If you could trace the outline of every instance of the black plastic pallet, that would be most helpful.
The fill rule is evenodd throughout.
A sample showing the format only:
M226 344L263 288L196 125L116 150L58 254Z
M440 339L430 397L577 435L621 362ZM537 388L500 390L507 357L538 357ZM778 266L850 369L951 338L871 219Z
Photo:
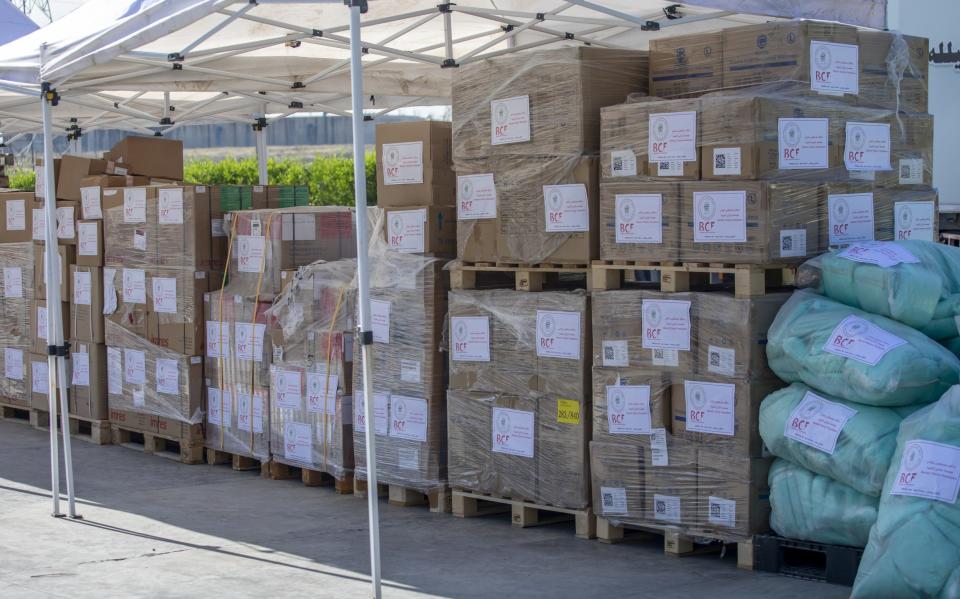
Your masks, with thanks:
M790 539L774 535L756 535L753 540L755 570L778 573L786 576L847 586L853 585L863 552L862 548L826 544Z

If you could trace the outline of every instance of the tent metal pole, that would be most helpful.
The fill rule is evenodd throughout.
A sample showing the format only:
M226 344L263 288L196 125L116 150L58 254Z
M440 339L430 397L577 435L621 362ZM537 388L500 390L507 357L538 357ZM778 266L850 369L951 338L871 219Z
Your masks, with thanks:
M263 121L259 121L255 129L256 145L256 151L258 167L258 177L259 185L268 185L267 152L266 130ZM261 108L261 113L260 117L266 119L267 104L263 104Z
M361 51L361 10L366 8L366 0L350 0L350 32L352 121L357 252L357 273L359 300L359 340L362 350L363 385L365 426L365 445L368 486L367 490L372 598L381 599L381 589L379 521L379 507L378 503L375 404L372 376L373 337L370 320L367 224L366 219L367 213L363 92L362 56Z

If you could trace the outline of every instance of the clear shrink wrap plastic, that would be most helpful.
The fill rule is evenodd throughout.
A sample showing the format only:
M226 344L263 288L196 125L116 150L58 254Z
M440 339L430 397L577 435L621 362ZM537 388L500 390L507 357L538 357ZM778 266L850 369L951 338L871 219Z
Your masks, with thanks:
M447 485L447 419L445 393L447 381L446 359L441 352L443 323L446 312L448 283L442 260L388 251L377 233L383 221L376 224L370 250L370 295L373 336L372 363L378 483L413 489L429 494ZM355 402L353 436L357 478L367 480L365 437L366 429L361 347L356 343L354 350L354 392Z
M339 260L330 262L319 262L300 268L266 314L273 348L273 359L270 368L270 445L273 459L279 462L325 472L343 481L354 470L352 371L352 344L356 306L355 289L356 260Z
M33 321L31 313L35 294L34 287L34 259L43 259L43 255L35 252L42 247L31 242L0 244L0 265L3 269L2 292L0 296L0 343L3 347L0 357L2 368L0 372L0 401L26 406L30 404L30 354L33 338L31 326Z
M621 102L632 92L646 92L648 56L645 52L583 47L574 47L491 58L461 66L453 76L453 159L458 178L458 259L470 261L510 261L526 263L587 263L597 255L597 204L596 153L599 148L600 107Z
M770 527L781 536L792 539L857 547L862 547L866 545L870 530L876 521L879 497L865 495L850 487L827 476L813 472L784 459L774 459L769 472L770 501L772 509L770 517Z
M934 401L960 378L960 361L948 350L916 330L893 320L841 304L808 290L795 292L779 312L768 334L767 355L771 369L785 382L803 382L833 396L858 403L880 407L909 405Z
M917 597L955 597L960 584L960 508L958 501L958 473L960 469L960 387L954 385L936 402L914 413L903 421L897 439L897 447L884 483L877 520L870 533L853 588L852 598Z
M590 326L588 297L583 291L530 293L507 290L450 292L447 343L450 353L450 390L447 395L450 486L574 509L589 506L589 352Z

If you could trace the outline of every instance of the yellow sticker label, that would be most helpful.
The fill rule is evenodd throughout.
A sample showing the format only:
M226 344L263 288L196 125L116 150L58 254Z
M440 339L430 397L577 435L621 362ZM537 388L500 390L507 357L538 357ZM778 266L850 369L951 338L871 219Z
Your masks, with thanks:
M557 405L557 419L558 423L576 424L576 425L580 424L580 405L578 401L573 400L559 399Z

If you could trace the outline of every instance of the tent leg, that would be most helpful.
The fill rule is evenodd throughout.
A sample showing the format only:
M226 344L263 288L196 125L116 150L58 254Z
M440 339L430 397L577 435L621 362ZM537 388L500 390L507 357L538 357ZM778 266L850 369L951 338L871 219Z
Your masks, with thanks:
M57 365L58 391L60 401L61 419L61 428L62 432L66 482L68 494L68 517L72 519L82 518L76 513L74 481L72 463L72 445L70 431L69 412L68 391L66 371L66 357L59 355L56 359ZM55 422L55 418L51 415L50 424L53 429ZM63 337L61 332L59 344L63 344ZM61 321L58 326L62 332L62 323Z
M256 140L256 150L258 169L258 181L259 185L268 185L267 156L266 131L263 127L259 127L255 132Z
M372 334L370 323L368 253L366 214L367 209L363 93L360 14L366 11L366 0L350 0L350 56L353 150L355 190L358 288L360 309L359 328L359 338L362 348L362 359L365 414L365 438L368 485L368 510L372 597L380 599L381 592L379 513L377 486L376 422L374 413L375 403L372 378Z

